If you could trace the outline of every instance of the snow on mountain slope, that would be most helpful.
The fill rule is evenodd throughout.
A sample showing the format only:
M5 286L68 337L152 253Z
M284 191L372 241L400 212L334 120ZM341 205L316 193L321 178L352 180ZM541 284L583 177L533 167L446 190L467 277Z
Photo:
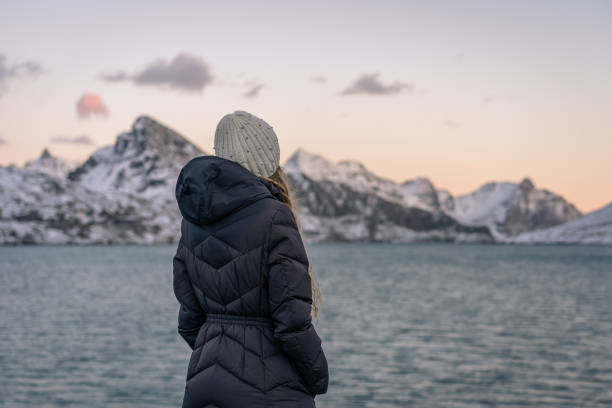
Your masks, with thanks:
M446 207L452 202L455 209L443 208L465 222L472 224L488 225L491 221L497 223L502 223L505 219L507 209L510 205L516 188L516 183L504 182L494 182L486 184L477 190L469 194L456 197L451 201L446 200Z
M580 217L581 213L562 197L546 190L536 188L527 177L521 183L501 182L488 183L472 193L454 198L447 190L437 190L431 181L425 178L418 178L400 184L373 174L358 162L346 160L334 163L317 154L298 149L286 162L285 169L300 191L306 204L305 214L329 217L325 225L331 225L332 220L347 214L366 213L378 210L371 205L375 201L392 203L400 208L415 208L433 215L431 229L435 224L434 218L440 219L443 213L464 226L486 226L497 239L501 241L524 232L551 227ZM352 226L350 231L369 231L373 236L372 227ZM357 196L368 197L368 202L359 203ZM323 229L323 223L312 220L311 224Z
M531 180L526 178L521 183L499 182L488 183L471 193L451 199L447 192L439 193L439 200L444 211L461 222L470 225L487 225L498 239L515 236L521 233L550 227L580 218L581 214L573 205L560 196L543 189L536 189Z
M119 135L114 146L103 147L94 152L86 162L68 175L69 178L91 190L100 191L117 191L133 193L152 198L162 196L167 198L174 199L174 184L180 170L191 158L204 154L199 148L174 131L145 116L140 116L134 123L131 131Z
M568 244L599 244L612 245L612 203L603 208L585 215L573 221L569 222L547 229L520 234L512 240L512 242L521 243L551 243L555 244L559 243Z
M322 156L298 149L283 166L297 194L300 212L299 219L308 240L362 240L399 242L432 241L491 242L494 238L505 243L516 236L517 242L592 242L606 240L609 222L608 211L593 217L589 214L577 221L552 229L545 229L579 217L580 213L560 196L537 188L527 179L520 183L489 183L472 193L455 198L447 191L438 189L425 177L399 183L377 176L360 163L348 159L334 164ZM119 135L114 145L97 149L87 161L68 173L70 165L46 152L22 168L0 166L0 243L137 243L176 242L179 235L180 215L174 197L174 186L180 170L190 158L206 154L182 136L148 117L143 116L136 119L131 131ZM542 234L521 234L540 229Z
M4 168L0 167L0 243L11 244L26 243L30 244L103 243L144 243L167 242L175 239L176 231L171 228L162 229L156 219L155 209L145 200L120 194L115 195L91 191L64 178L59 178L42 172L12 166Z
M381 178L368 171L362 164L355 161L347 160L341 161L337 163L333 163L322 156L317 154L311 153L299 147L285 163L284 168L286 172L296 174L300 173L306 175L312 180L318 182L326 181L341 184L350 185L354 191L375 194L381 197L392 201L401 202L404 197L397 185L393 181Z
M388 201L420 208L430 211L434 211L438 209L436 192L429 180L422 178L400 184L376 175L370 171L362 164L353 160L344 160L333 163L322 156L299 148L290 157L283 166L288 174L301 174L316 182L329 182L350 187L353 191L366 194L372 194Z
M174 196L175 183L182 166L192 158L204 154L201 150L177 133L147 117L140 117L135 122L131 131L119 135L114 146L103 147L94 152L87 161L66 176L60 172L41 171L41 163L49 160L47 155L24 168L9 167L0 169L0 243L135 243L174 242L178 239L181 218Z
M300 212L300 221L304 232L309 239L318 241L325 240L361 240L403 242L426 241L491 241L492 237L486 227L473 227L463 225L437 209L437 196L432 184L424 179L407 182L401 185L377 176L367 170L363 165L353 161L341 161L335 164L330 162L321 156L298 149L287 161L283 167L296 191ZM436 197L433 201L429 200L432 194Z
M52 155L46 147L39 157L39 158L27 161L23 167L29 170L40 172L61 178L66 177L68 173L75 169L79 164L78 162L59 158Z
M436 211L440 210L440 204L437 191L431 181L426 178L418 178L416 179L407 181L401 184L401 189L403 194L404 204L425 209L432 211Z
M441 189L436 192L439 207L448 213L452 213L455 209L455 203L454 198L449 191L444 189Z

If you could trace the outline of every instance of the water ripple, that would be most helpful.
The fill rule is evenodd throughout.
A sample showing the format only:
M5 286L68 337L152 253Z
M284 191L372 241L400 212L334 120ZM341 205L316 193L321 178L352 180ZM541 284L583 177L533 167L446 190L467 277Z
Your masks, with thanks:
M317 407L532 407L612 407L612 249L603 247L545 247L453 245L349 244L312 244L308 249L326 304L316 325L321 335L330 366L331 381L328 394L317 397ZM181 405L189 350L176 333L177 304L172 291L171 259L174 247L96 246L88 247L0 247L0 407L165 407Z

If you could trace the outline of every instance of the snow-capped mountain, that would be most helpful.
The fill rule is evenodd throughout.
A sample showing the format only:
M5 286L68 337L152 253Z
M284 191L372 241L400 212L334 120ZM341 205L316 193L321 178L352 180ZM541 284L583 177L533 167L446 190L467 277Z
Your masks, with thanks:
M511 241L521 243L586 244L612 244L612 204L610 204L601 209L585 215L573 221L569 222L547 229L520 234Z
M204 154L200 149L178 133L145 116L136 119L130 132L123 133L119 135L114 145L101 148L94 152L85 163L70 173L67 177L91 190L107 192L112 191L138 194L140 196L174 199L174 184L180 170L191 158Z
M422 208L432 211L439 211L441 208L438 193L430 180L426 178L419 178L412 180L408 180L401 184L401 191L402 189L404 204L412 206Z
M459 239L465 240L467 235L481 241L482 230L464 230L468 227L487 227L497 241L503 241L524 232L546 228L576 219L582 215L575 207L560 196L545 190L535 188L531 180L525 179L520 183L489 183L469 194L454 198L447 190L438 190L428 178L419 178L399 183L377 176L355 161L330 162L322 156L298 149L285 164L285 170L300 194L305 222L304 230L325 240L328 236L338 236L344 239L379 239L390 240L437 239L443 236L451 240L461 230ZM427 233L413 234L420 229L415 226L415 222L425 222ZM390 207L393 215L381 213L380 209Z
M356 192L368 194L374 194L389 201L401 203L403 200L403 193L397 184L392 181L377 176L367 170L361 163L350 160L344 160L337 163L333 163L318 154L311 153L299 147L285 163L283 167L286 173L294 175L302 174L308 176L308 178L314 182L321 182L341 184L345 184L350 183L352 190Z
M68 173L75 169L79 164L78 162L56 157L51 154L46 147L38 158L27 161L24 166L26 169L47 174L53 176L61 178L66 177Z
M29 244L102 243L152 243L172 239L172 233L166 233L150 220L156 213L155 207L145 200L138 197L115 196L89 190L65 178L60 178L38 171L11 166L5 168L0 166L0 243L9 244L25 243Z
M445 191L439 192L438 196L444 211L459 221L468 225L487 225L499 241L522 233L547 228L577 219L582 215L573 205L560 196L546 190L536 188L530 179L526 178L519 183L503 182L496 182L488 183L471 193L453 198Z
M334 163L319 155L299 149L282 165L296 191L300 213L299 219L307 240L361 240L403 242L421 241L502 242L562 242L611 243L611 207L581 218L577 209L561 197L545 190L536 189L528 178L520 183L490 183L467 195L454 197L446 190L437 189L429 179L419 178L400 183L375 175L359 162L348 159ZM174 187L180 168L192 158L206 153L181 135L145 115L136 119L131 130L118 136L114 145L98 149L81 166L54 157L47 151L21 168L13 166L0 167L0 243L143 243L176 242L179 236L180 216L174 197Z
M430 182L422 179L401 184L376 176L359 163L352 161L341 161L335 164L319 155L298 149L288 160L283 167L292 185L295 189L299 207L301 227L307 237L311 240L364 240L401 242L424 241L491 241L492 237L486 227L462 225L438 209L437 198L431 202L430 193L435 197L436 193Z
M417 207L429 211L436 211L440 209L438 202L437 193L433 185L428 179L420 178L399 184L393 181L376 175L370 171L361 163L351 160L342 160L336 163L331 162L321 155L309 152L299 147L283 166L286 173L293 175L304 175L314 182L339 184L350 186L352 191L365 194L372 194L384 200L407 206Z
M176 242L179 234L181 218L174 197L174 188L178 174L183 165L192 158L204 154L200 149L177 133L145 116L136 119L131 131L119 135L114 145L101 148L94 152L86 162L67 174L40 171L41 165L27 165L22 168L10 167L0 168L0 243L145 243Z

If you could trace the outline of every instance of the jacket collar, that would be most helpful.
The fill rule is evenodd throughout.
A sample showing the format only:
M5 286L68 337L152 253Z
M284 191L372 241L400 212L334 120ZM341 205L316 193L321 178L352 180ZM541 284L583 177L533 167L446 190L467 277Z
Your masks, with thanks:
M176 185L175 194L180 211L183 217L196 224L210 224L255 201L268 197L282 201L282 197L279 191L271 182L259 177L236 162L215 156L209 155L197 157L189 161L180 172Z
M277 200L282 201L282 195L276 186L272 183L266 179L260 177L260 181L267 187L270 192Z

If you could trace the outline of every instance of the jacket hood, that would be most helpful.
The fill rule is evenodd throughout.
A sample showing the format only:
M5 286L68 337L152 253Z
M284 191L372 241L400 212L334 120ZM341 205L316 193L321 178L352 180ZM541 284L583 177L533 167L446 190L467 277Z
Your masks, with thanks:
M197 157L189 161L181 170L176 185L175 194L181 215L191 222L202 225L210 224L255 201L268 197L274 198L281 201L281 194L273 184L251 172L236 162L216 156L211 155Z

